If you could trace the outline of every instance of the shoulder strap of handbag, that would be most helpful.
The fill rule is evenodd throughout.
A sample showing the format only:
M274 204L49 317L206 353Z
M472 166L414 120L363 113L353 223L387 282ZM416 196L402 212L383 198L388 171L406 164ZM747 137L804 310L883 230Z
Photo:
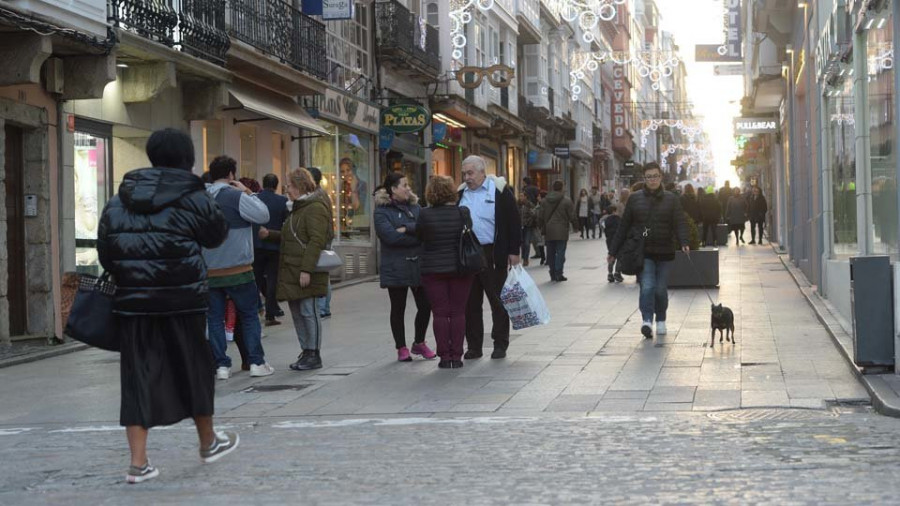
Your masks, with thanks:
M306 249L306 243L301 240L295 230L294 226L294 222L292 218L292 212L287 218L289 225L290 230L295 240L299 243L302 248ZM325 249L329 249L327 242ZM332 235L333 240L333 235L329 230L329 235ZM331 240L329 238L329 243Z
M547 222L548 220L552 219L565 197L563 197L554 207L549 216Z
M458 206L459 213L463 219L463 223L464 227L463 233L473 230L473 224L470 212L468 208L464 206Z

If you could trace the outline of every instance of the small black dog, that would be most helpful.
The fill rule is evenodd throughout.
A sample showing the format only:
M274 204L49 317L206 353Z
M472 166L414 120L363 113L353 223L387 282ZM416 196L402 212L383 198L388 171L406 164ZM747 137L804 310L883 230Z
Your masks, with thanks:
M719 329L720 335L720 344L723 340L723 330L725 330L725 338L732 343L736 343L734 336L734 315L731 309L727 307L723 307L721 304L711 306L711 340L710 347L714 346L715 331ZM728 336L728 331L730 331L730 339Z

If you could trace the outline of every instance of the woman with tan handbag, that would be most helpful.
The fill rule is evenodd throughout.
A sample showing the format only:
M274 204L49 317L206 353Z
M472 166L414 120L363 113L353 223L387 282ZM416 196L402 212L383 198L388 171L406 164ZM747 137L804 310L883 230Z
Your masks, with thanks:
M280 241L279 275L276 296L279 301L287 300L302 351L296 362L290 365L291 370L301 371L322 368L320 352L322 337L321 318L317 309L316 298L326 296L329 277L329 272L317 272L317 264L322 252L333 238L330 209L316 192L316 186L310 173L305 168L298 168L291 172L288 179L287 191L290 211L280 232L260 229L260 237L265 240Z

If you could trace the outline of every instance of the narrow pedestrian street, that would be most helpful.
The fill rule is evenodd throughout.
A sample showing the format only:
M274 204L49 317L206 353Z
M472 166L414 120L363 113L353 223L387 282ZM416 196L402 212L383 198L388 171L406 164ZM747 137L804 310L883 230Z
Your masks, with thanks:
M149 453L165 478L131 490L119 477L129 451L118 423L118 356L93 349L0 370L0 394L6 403L0 419L0 504L178 503L190 495L192 503L419 504L464 501L475 504L550 504L580 502L782 502L791 496L796 503L890 502L900 490L895 468L900 461L900 421L873 413L866 391L852 373L770 246L721 247L721 286L709 295L735 310L737 344L709 344L709 300L701 289L672 289L668 336L645 340L640 336L636 286L632 277L619 286L605 281L605 241L572 239L569 246L568 282L551 284L546 270L534 264L529 268L551 308L552 323L514 335L507 360L470 359L461 370L439 370L435 361L396 362L388 325L388 299L375 282L336 290L322 353L326 368L301 374L286 368L299 350L290 324L266 328L265 348L276 374L252 379L244 372L217 384L216 420L241 432L242 443L235 456L208 467L195 458L196 438L190 423L151 432ZM872 488L873 475L883 485Z

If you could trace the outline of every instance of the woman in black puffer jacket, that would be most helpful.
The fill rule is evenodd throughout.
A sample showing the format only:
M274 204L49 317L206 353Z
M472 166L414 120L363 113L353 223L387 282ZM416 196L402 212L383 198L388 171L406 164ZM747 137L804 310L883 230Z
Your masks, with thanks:
M463 224L463 218L457 203L458 196L453 181L447 176L434 176L427 185L426 194L430 207L421 210L416 226L416 234L423 242L421 265L422 281L433 311L433 326L440 368L461 368L466 321L466 306L474 275L460 274L458 270L459 245Z
M207 301L207 270L201 255L201 247L213 248L222 243L227 235L227 227L223 213L206 191L199 177L190 172L195 160L190 136L176 130L167 129L153 133L147 144L147 154L154 167L127 172L117 194L107 203L100 220L98 235L98 254L103 268L111 273L117 286L114 304L121 350L121 400L120 423L125 426L131 452L131 466L125 480L133 484L158 476L158 470L149 464L146 453L148 428L174 424L189 417L194 419L200 439L202 459L217 458L237 446L239 440L235 433L214 433L212 423L215 367L205 334Z
M391 307L390 314L390 323L399 361L404 362L412 361L411 353L428 359L433 359L436 354L424 342L429 321L431 309L420 279L421 242L416 237L416 222L421 210L417 198L408 185L407 179L401 172L391 172L386 177L384 183L374 194L376 209L374 215L375 230L381 244L380 279L381 287L388 289ZM405 315L408 290L412 292L417 307L414 340L411 350L406 346Z

